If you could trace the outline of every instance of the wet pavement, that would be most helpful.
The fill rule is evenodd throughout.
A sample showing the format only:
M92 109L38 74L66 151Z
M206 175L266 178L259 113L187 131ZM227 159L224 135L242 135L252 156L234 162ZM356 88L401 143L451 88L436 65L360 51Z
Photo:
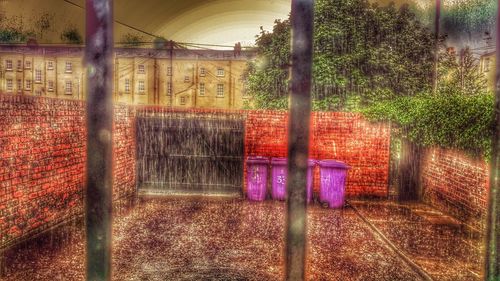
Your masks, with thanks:
M281 202L250 202L241 200L203 199L177 199L146 200L139 203L126 214L115 217L113 225L113 280L283 280L284 270L284 218L285 204ZM325 209L314 203L308 209L308 251L306 272L308 280L423 280L416 270L408 264L364 222L353 208L348 207L341 210ZM455 237L456 233L445 230L434 232L430 231L426 236L416 237L421 221L412 211L389 204L356 201L353 205L362 214L370 214L369 221L387 233L387 237L397 240L394 244L405 249L417 264L429 271L436 280L472 280L466 268L474 272L473 256L466 260L462 260L469 252L462 247L463 241ZM39 239L5 255L7 274L2 280L84 280L84 234L82 228L75 223L53 234ZM441 260L456 260L467 268L449 267ZM439 232L441 244L430 243ZM415 224L415 228L401 226L410 222ZM475 265L481 265L480 261L476 260Z
M391 201L360 201L349 201L357 210L400 250L435 280L465 280L469 281L482 280L482 269L484 254L484 245L482 235L467 228L458 221L422 203L399 203Z

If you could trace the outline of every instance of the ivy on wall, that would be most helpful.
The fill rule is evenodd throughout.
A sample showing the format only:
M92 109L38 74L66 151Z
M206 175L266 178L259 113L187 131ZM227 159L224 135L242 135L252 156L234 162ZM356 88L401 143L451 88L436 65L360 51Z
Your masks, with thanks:
M474 95L465 95L458 93L438 95L424 94L413 97L403 97L388 101L379 102L361 111L368 118L375 121L389 121L400 125L398 130L400 134L404 133L411 141L424 146L436 146L466 150L474 154L489 157L493 132L494 120L493 110L494 106L494 96L489 93L485 93Z

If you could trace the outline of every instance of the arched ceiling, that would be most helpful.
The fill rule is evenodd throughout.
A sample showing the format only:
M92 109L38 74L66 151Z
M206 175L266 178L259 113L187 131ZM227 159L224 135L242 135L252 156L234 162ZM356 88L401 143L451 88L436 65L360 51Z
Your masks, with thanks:
M180 42L189 42L232 46L237 42L242 42L244 46L253 45L255 37L260 31L260 26L267 30L271 30L275 19L282 19L287 18L290 11L291 0L114 0L115 14L115 19L151 33ZM60 34L67 26L74 26L84 34L84 10L85 0L0 0L0 13L9 16L23 16L23 21L28 22L37 16L47 12L53 14L55 27L42 38L41 43L56 43L61 41ZM410 3L422 11L420 16L432 29L434 0L395 0L396 4ZM442 0L443 5L442 16L450 8L461 3L474 2L489 3L495 0ZM141 34L119 24L115 24L115 41L120 41L126 33ZM462 16L465 25L477 19L471 17L477 14L481 15L483 9L479 6L475 8L476 14ZM384 6L393 0L370 0ZM152 37L143 34L142 40L147 41L153 41ZM457 35L458 41L462 37ZM485 33L481 30L478 34Z
M268 30L272 28L275 19L283 19L288 16L290 9L290 0L137 0L114 0L115 19L151 33L181 42L191 42L212 44L233 45L237 42L242 42L246 45L252 44L261 26ZM53 14L56 27L52 35L47 37L46 40L57 41L57 36L66 25L74 25L83 32L84 26L84 10L75 5L84 6L85 0L0 0L0 10L7 15L21 15L29 20L34 15L48 12ZM138 33L122 25L115 24L115 37L117 41L122 35L130 32L136 34ZM150 36L144 35L144 40L152 40ZM74 2L75 6L67 2Z

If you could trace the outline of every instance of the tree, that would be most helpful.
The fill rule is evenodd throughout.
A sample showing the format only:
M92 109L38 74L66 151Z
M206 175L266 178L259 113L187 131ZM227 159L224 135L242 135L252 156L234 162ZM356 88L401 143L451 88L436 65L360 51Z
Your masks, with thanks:
M61 34L61 39L64 43L69 44L74 44L79 45L83 43L83 39L82 36L77 28L73 26L68 26Z
M140 35L129 33L122 35L121 42L119 43L121 43L126 47L137 47L141 45L144 41L144 37L140 36Z
M255 96L255 105L260 108L285 108L287 104L286 101L288 90L288 85L290 50L290 20L281 21L276 19L272 34L266 31L261 27L261 34L256 38L256 42L260 56L256 62L249 65L248 81L249 91Z
M54 16L53 14L46 13L42 13L38 18L35 18L34 23L34 27L35 27L37 31L37 35L39 39L43 39L43 36L46 32L51 30L53 26L53 22Z
M474 57L469 47L467 47L461 51L459 59L457 59L455 54L449 51L441 52L440 61L438 88L440 94L451 94L474 95L481 94L486 91L487 82L483 74L479 70L478 60Z
M42 39L45 32L51 30L53 23L53 15L46 13L36 15L30 20L25 20L23 16L7 16L3 14L0 14L0 43L24 43L30 40L38 41Z
M23 18L20 16L12 16L10 17L3 15L0 18L0 43L18 43L25 42L30 34L30 32L26 31L23 25Z
M404 5L398 9L393 5L381 7L366 0L318 0L315 5L313 76L313 105L315 109L331 110L348 109L369 104L375 100L392 98L396 95L412 95L430 88L433 62L433 34L419 22L408 7ZM290 20L281 21L277 20L271 33L262 29L256 40L259 56L254 71L248 77L249 88L254 97L256 107L267 105L285 107L288 90L290 47Z

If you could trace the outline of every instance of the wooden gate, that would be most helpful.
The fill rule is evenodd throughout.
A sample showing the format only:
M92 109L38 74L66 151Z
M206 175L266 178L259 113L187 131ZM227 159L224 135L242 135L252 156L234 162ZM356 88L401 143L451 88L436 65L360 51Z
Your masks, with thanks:
M229 118L225 119L204 119L192 117L183 118L178 116L172 117L167 116L157 117L137 117L137 133L138 187L140 193L153 194L163 193L194 194L240 194L242 190L244 143L244 122L240 119Z

